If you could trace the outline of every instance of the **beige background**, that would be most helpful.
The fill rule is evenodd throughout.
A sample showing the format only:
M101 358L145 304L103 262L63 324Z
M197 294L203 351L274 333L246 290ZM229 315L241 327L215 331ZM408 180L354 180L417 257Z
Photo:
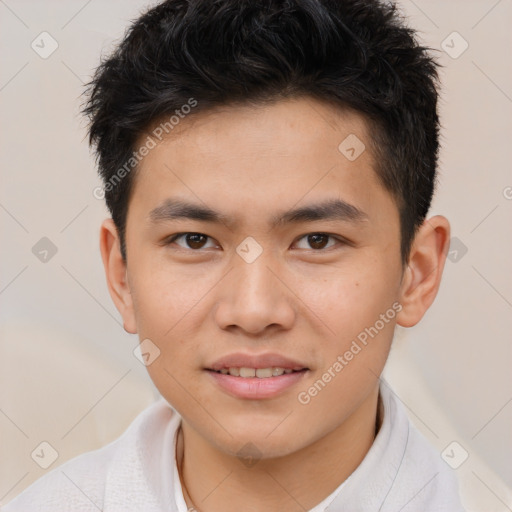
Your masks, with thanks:
M133 418L156 397L143 366L133 355L138 338L125 332L106 289L98 248L98 228L107 211L91 193L100 183L85 140L84 122L78 116L81 92L101 54L122 36L125 26L148 3L143 1L69 1L0 0L0 33L1 51L0 82L1 155L0 224L2 232L0 282L0 504L9 501L35 479L75 455L103 445L120 435ZM512 2L508 0L402 0L400 4L426 45L437 49L444 68L441 110L443 127L439 190L431 212L449 217L456 240L437 300L420 325L410 329L399 329L385 376L409 410L411 419L441 452L453 441L457 442L452 460L467 451L469 458L456 470L467 510L486 512L512 510L512 392L511 377L512 283L510 278L512 195L510 164L512 131L512 30ZM48 470L41 469L30 456L45 441L55 448L58 457ZM30 46L44 30L58 42L58 49L44 60ZM41 237L49 237L58 252L44 264L31 251Z

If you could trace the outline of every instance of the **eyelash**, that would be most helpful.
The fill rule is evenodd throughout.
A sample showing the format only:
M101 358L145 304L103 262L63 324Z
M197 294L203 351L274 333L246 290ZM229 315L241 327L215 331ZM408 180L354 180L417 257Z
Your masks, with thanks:
M181 233L178 233L169 237L164 240L163 245L167 246L173 244L177 240L187 235L199 235L204 236L208 239L212 239L211 237L202 233L196 232L185 232ZM342 245L350 245L350 242L338 236L335 236L328 233L320 232L312 232L301 236L296 240L300 240L309 236L314 235L318 235L327 236L328 238L335 239ZM203 248L199 249L186 248L178 246L180 249L188 251L196 252L200 252ZM311 249L311 251L316 252L325 252L328 250L333 248L333 246L325 248L319 249Z

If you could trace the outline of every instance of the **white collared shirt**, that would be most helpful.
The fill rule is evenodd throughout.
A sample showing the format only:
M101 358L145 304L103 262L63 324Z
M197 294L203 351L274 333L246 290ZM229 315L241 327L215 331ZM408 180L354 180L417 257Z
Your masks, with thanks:
M51 471L35 482L8 504L1 508L1 512L95 512L187 512L176 465L176 436L181 419L178 413L162 398L141 412L119 438L102 448L78 456ZM309 512L464 512L459 499L457 485L453 470L441 459L440 455L410 422L402 405L387 385L381 384L380 391L383 407L383 421L375 441L359 466L337 489Z

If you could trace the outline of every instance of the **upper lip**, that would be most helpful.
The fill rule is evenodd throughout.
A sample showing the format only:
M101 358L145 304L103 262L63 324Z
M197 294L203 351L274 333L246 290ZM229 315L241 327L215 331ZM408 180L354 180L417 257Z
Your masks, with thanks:
M224 368L240 368L242 367L259 369L273 367L279 367L285 369L299 370L306 369L308 367L300 362L278 354L272 353L266 353L257 355L253 354L234 353L222 357L218 359L207 368L211 370L218 371Z

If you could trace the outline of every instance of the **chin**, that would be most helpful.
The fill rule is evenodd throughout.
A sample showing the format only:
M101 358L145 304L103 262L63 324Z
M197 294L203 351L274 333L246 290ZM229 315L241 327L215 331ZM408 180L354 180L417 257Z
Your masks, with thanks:
M279 434L269 436L268 429L258 431L253 429L248 431L238 433L232 433L234 437L226 436L214 441L218 449L231 456L237 457L241 459L256 460L272 459L287 456L299 450L303 447L308 444L306 440L298 439L296 432L288 432L284 431Z

